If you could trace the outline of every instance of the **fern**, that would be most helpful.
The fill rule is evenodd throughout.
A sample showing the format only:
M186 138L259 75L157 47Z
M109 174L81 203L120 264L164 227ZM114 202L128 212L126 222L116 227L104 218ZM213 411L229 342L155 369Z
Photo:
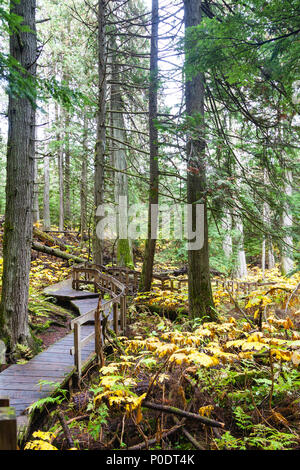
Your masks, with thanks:
M56 391L56 396L51 396L39 399L28 408L28 412L31 413L36 410L41 410L44 406L48 404L49 405L60 404L66 399L68 391L61 388L60 389L60 384L56 382L45 380L41 380L38 382L42 390L43 385L51 385Z

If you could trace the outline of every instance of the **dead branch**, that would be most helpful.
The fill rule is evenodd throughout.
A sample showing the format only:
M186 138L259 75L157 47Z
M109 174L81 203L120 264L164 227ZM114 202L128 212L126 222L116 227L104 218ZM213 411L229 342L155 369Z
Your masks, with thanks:
M196 420L208 426L224 428L225 424L196 414L194 413L188 412L172 406L167 406L147 401L143 401L142 406L147 408L152 409L166 413L169 413L186 418Z
M71 434L67 424L63 415L59 410L57 413L57 417L58 416L60 422L66 439L68 444L69 448L74 448L74 442L71 436Z
M182 424L179 424L170 429L162 434L161 438L163 439L173 434L179 429L182 427ZM130 447L126 450L140 450L146 447L146 443L145 442L141 442L141 443ZM155 438L148 440L148 447L150 444L150 446L155 444L157 443L157 439L155 436Z

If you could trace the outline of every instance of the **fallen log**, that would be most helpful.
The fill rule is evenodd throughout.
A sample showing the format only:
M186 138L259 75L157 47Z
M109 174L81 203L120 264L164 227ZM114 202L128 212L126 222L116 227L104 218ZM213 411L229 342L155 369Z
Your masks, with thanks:
M62 251L58 249L55 249L51 247L49 247L34 241L32 241L32 248L36 251L41 252L46 254L64 259L69 261L73 261L75 263L85 263L87 260L71 254Z
M33 229L33 233L35 237L39 239L40 241L44 242L53 246L57 246L63 250L67 250L65 249L67 248L64 243L56 238L53 237L47 233L44 232L35 227Z

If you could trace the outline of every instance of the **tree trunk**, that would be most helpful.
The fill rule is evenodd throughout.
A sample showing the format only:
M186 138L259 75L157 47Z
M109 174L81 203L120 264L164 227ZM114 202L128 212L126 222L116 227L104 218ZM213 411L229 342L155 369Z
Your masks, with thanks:
M188 137L187 150L187 159L188 163L187 178L187 197L188 203L193 210L189 220L190 229L195 230L200 222L198 217L196 217L196 204L202 204L203 217L201 229L203 242L197 246L197 240L190 240L188 248L188 269L189 313L192 318L199 317L208 317L209 320L216 320L210 279L209 260L208 231L206 189L205 148L204 113L204 77L202 73L199 73L191 79L186 80L185 91L187 115L193 117L195 123ZM199 25L201 21L201 1L197 0L184 0L185 26L186 30L190 27ZM185 47L189 47L188 42Z
M291 235L287 234L284 238L285 245L282 246L281 261L281 271L283 275L285 275L292 271L294 266L293 255L293 239ZM283 209L282 218L282 227L288 230L293 226L293 220L290 207L288 201L284 205ZM286 178L285 187L285 194L288 198L292 196L292 172L288 170L285 173Z
M222 220L222 227L225 233L225 235L223 241L223 249L225 256L227 260L230 260L232 256L232 237L230 231L231 233L232 225L232 220L231 216L230 211L229 209L225 209L224 217Z
M39 204L39 193L38 174L38 164L37 159L35 159L34 164L34 181L33 200L33 223L37 223L40 219Z
M126 172L127 170L127 160L125 146L126 138L124 117L122 111L122 99L120 87L120 81L119 66L115 64L113 57L112 72L111 99L111 109L117 111L111 113L112 127L112 137L117 140L112 140L113 151L112 152L113 166L116 170L114 174L114 191L115 203L118 208L117 238L117 265L124 266L133 268L133 260L130 240L127 231L128 219L127 215L128 207L128 180Z
M68 111L64 111L64 125L65 129L64 134L65 134L64 141L65 139L64 150L64 194L65 198L64 211L65 221L67 228L71 228L72 225L71 220L71 205L70 182L71 175L70 162L70 116Z
M105 123L106 111L106 47L105 21L106 5L105 0L98 0L98 96L97 119L97 133L95 151L95 163L94 186L95 223L95 229L93 241L93 260L95 264L101 265L103 259L101 234L97 229L97 225L99 221L99 217L97 213L98 208L103 204L104 163L106 144L106 127Z
M83 148L83 152L81 166L81 176L80 199L80 211L81 215L80 219L81 223L80 222L81 232L81 243L83 242L84 236L87 230L87 168L88 150L87 146L88 128L88 120L85 114L84 117L84 129Z
M268 269L273 269L275 266L275 260L273 246L271 239L269 239L268 257Z
M150 71L149 102L149 127L150 149L150 176L149 199L148 222L148 233L145 246L144 259L140 281L139 290L146 292L151 290L152 277L157 234L158 208L159 173L158 156L158 132L155 121L157 119L158 107L158 39L159 17L159 0L152 0L152 21L151 44Z
M263 234L262 251L262 274L264 280L266 266L267 250L267 244L268 246L268 269L271 269L275 267L275 263L273 251L272 240L270 236ZM263 219L265 226L265 231L271 224L271 213L269 204L265 201L263 204ZM266 169L264 169L264 183L269 185L269 179L268 174Z
M241 216L237 216L236 224L235 226L237 233L237 238L236 242L237 250L237 259L236 276L241 279L245 278L247 275L247 271L246 256L244 248L244 240L243 223L240 217Z
M61 136L60 132L57 132L56 139L58 143L57 160L58 171L59 189L59 230L62 231L64 230L64 202L63 185L64 187L63 180L63 150L62 146L60 142L61 140ZM56 126L58 127L60 126L59 117L59 112L58 103L55 103L55 118Z
M51 226L50 215L50 174L49 161L49 157L46 155L44 158L44 188L43 209L43 226L44 230L50 230Z
M31 257L32 213L34 182L35 124L35 106L33 89L31 93L31 99L25 96L20 97L15 95L13 91L13 82L12 87L12 92L9 96L8 121L7 169L6 190L6 203L3 248L3 266L2 293L0 311L1 336L5 339L11 351L17 343L30 344L30 336L28 324L28 313L27 308L28 302L29 276ZM35 77L36 69L37 50L35 20L36 0L21 0L17 2L11 2L11 13L23 17L23 24L30 28L30 32L13 32L10 36L10 53L21 65L26 71L27 77ZM31 85L34 87L34 78Z

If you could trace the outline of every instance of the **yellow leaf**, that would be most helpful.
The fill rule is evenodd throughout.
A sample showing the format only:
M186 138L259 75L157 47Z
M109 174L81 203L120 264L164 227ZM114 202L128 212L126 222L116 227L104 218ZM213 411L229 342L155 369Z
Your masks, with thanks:
M294 365L298 366L300 363L300 353L296 351L294 351L291 357L291 360Z
M210 417L212 412L214 408L214 406L212 405L206 405L208 406L201 407L198 412L201 416L205 416Z
M259 351L265 348L269 349L267 348L269 347L265 344L260 342L252 341L250 342L246 342L242 345L242 349L243 351L247 351L252 350Z
M254 313L254 319L257 319L259 313L259 309L257 309Z

